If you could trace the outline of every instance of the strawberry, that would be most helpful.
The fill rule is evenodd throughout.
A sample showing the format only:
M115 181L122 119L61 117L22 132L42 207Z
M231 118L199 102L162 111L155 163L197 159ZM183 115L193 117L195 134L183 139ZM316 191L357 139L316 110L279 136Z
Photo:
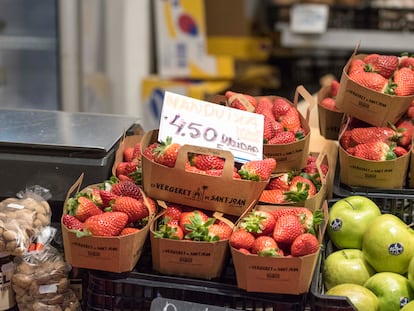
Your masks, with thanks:
M339 142L342 147L346 150L351 147L354 147L355 145L355 144L351 138L351 130L345 130L340 138L339 137Z
M356 157L364 159L376 161L380 161L391 160L396 158L396 156L389 146L389 145L383 142L378 141L376 142L371 142L363 144L360 144L354 147L353 151L351 154ZM348 147L347 151L350 149Z
M108 207L110 206L110 202L118 197L117 195L110 191L109 190L99 189L99 193L102 203L101 205L103 208Z
M154 149L154 160L155 162L168 167L174 167L178 154L181 145L177 143L173 143L172 141L172 137L168 136L165 141L161 141L159 146Z
M142 143L138 142L134 145L133 159L140 159L142 155L141 152L141 144Z
M375 53L371 53L367 55L362 59L365 64L369 64L377 61L377 60L380 55L380 54Z
M265 116L264 119L264 126L263 137L263 141L265 144L274 137L275 133L275 127L274 125L276 121L275 120L270 118L270 117Z
M69 214L75 216L79 221L83 222L90 217L96 215L102 214L104 212L89 198L81 195L74 198L70 198L67 203L67 209Z
M348 76L354 76L360 73L365 71L365 69L366 63L361 59L357 59L355 58L350 61L350 65L348 69Z
M295 134L291 131L283 131L274 135L268 142L268 144L276 145L280 145L292 143L297 141Z
M148 159L154 162L155 154L154 150L160 146L160 143L156 142L154 142L145 148L142 154L144 156Z
M396 156L396 157L400 157L405 155L409 152L403 147L399 146L396 146L392 149L393 151Z
M234 230L231 236L230 235L229 242L230 246L236 249L245 249L250 251L251 248L255 240L255 237L251 233L246 231L245 229L240 228L235 231Z
M288 201L293 202L302 202L309 198L313 197L316 193L316 188L314 184L310 179L300 175L298 175L293 177L290 184L289 191L285 192Z
M336 108L335 103L336 105L336 100L334 98L330 97L326 97L321 100L320 105L329 110L334 111L340 111Z
M128 216L128 223L133 223L149 216L149 211L143 202L143 200L138 200L134 198L127 196L121 196L116 198L111 205L111 210L114 212L125 212Z
M180 218L183 211L181 206L175 204L171 204L169 205L168 205L162 217L165 219L171 220L175 220L179 221Z
M134 198L138 200L142 199L142 193L138 185L137 185L133 182L129 180L125 180L123 181L115 182L111 187L110 191L117 196L128 196Z
M414 94L414 70L410 70L412 69L406 67L402 67L394 73L393 79L393 83L395 86L392 93L395 95L400 96L409 96Z
M365 87L378 92L382 93L386 92L388 84L388 80L378 73L374 72L370 72L362 71L363 72L359 72L352 74L349 75L349 78L355 82Z
M74 216L69 214L65 214L62 218L62 222L65 227L70 230L83 230L83 223Z
M300 234L304 233L304 229L302 224L296 215L286 214L288 215L283 215L279 217L276 221L274 229L272 236L278 244L281 243L286 245L290 245Z
M122 175L126 175L127 176L132 173L136 171L138 166L138 162L136 159L135 161L129 162L119 162L116 167L116 176Z
M284 203L285 201L285 197L284 190L278 189L273 189L271 190L263 190L259 198L259 201L265 203L277 204Z
M119 234L119 236L123 236L136 233L140 231L140 229L132 227L125 227Z
M414 56L407 53L403 53L399 58L399 66L400 68L405 67L412 69L414 69Z
M123 151L123 160L126 162L132 162L135 158L134 154L135 150L134 147L125 147Z
M272 214L269 212L258 210L252 210L248 215L244 217L241 221L240 227L251 233L256 237L263 235L269 235L273 230L275 224L275 220Z
M233 230L231 226L225 222L223 221L216 221L216 223L211 224L208 228L208 234L207 241L216 241L229 239L231 235Z
M269 178L276 166L276 160L273 158L267 158L262 160L254 160L244 163L241 167L238 172L243 180L244 179L258 181L268 181Z
M318 239L312 234L310 233L304 233L300 235L292 242L291 247L291 255L294 257L306 256L307 255L316 253L319 250L320 246Z
M393 75L394 71L398 69L399 64L399 60L397 56L391 55L377 55L379 56L369 58L369 54L364 60L365 62L368 66L368 70L377 72L378 73L384 77L388 79Z
M296 132L297 129L301 127L300 116L299 118L299 113L296 107L291 106L289 110L282 116L278 119L281 123L284 129L288 131L292 131Z
M414 100L413 100L410 105L406 113L408 118L414 119Z
M157 238L165 238L170 239L181 240L184 238L184 234L182 229L178 223L174 221L170 221L168 222L161 222L159 225L158 230L154 231L154 237Z
M261 114L270 119L271 120L275 120L275 118L273 114L273 104L271 100L267 97L262 97L258 99L256 109L255 108L255 113Z
M121 212L105 212L100 214L89 217L84 223L83 232L84 233L80 235L106 236L118 236L125 227L128 222L128 214Z
M401 136L398 142L398 146L399 145L406 147L410 145L412 140L414 128L413 120L410 118L402 118L397 122L396 126L398 133L402 135Z
M340 84L337 80L335 80L335 79L331 81L329 96L329 97L333 98L337 98L335 97L337 96Z
M376 127L372 126L370 127L363 127L353 128L351 131L351 138L354 145L358 144L370 142L375 141L381 141L386 142L394 140L398 138L396 133L393 129L386 127Z
M289 111L292 106L288 101L282 98L275 98L273 102L273 106L272 111L275 119L278 120Z
M285 191L289 189L290 178L290 174L288 173L284 173L272 178L271 178L265 189L268 190L272 190L279 189Z
M153 199L149 197L144 196L143 199L144 204L146 205L149 210L150 214L153 215L157 214L158 208L158 206L154 199Z
M179 224L182 229L184 233L186 238L191 239L195 238L199 240L204 238L208 234L207 226L211 224L211 219L203 212L199 210L192 210L194 211L182 212L179 220Z
M260 236L258 237L257 237L253 244L251 248L251 253L254 254L265 257L272 257L283 256L283 251L279 249L279 248L276 242L272 237L268 236Z
M217 156L204 154L197 154L192 157L191 161L194 166L199 169L204 171L214 169L223 169L224 167L225 160L224 159Z

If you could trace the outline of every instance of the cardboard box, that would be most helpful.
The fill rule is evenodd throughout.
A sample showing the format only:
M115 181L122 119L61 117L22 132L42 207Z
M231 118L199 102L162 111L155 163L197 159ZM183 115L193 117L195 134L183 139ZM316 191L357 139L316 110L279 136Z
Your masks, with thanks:
M340 127L344 114L343 112L335 111L326 108L320 104L323 99L329 96L329 93L332 86L328 85L322 87L317 94L317 103L319 126L319 130L321 135L327 139L333 140L337 140L339 135Z
M142 162L143 168L143 189L148 196L154 199L178 203L212 211L218 211L228 215L240 215L247 209L256 204L259 197L266 185L268 181L252 181L232 178L234 165L235 165L233 154L229 151L188 145L183 145L180 149L175 167L171 168L156 163L144 157ZM188 158L188 152L196 153L213 154L225 159L225 163L222 176L211 176L188 172L185 169L185 164ZM146 132L141 142L142 151L150 144L158 140L158 130Z
M224 1L216 0L204 0L206 16L207 52L212 55L230 56L236 59L251 60L264 60L269 58L273 47L272 38L270 35L271 31L266 23L266 5L260 1L252 0L228 0Z
M141 97L142 113L146 117L142 119L142 126L146 131L158 128L160 123L160 117L162 109L164 96L164 92L168 91L201 100L208 100L209 97L215 94L224 92L232 86L232 81L228 80L203 81L181 80L162 78L156 75L151 75L142 80L141 85Z
M206 47L206 30L204 0L182 0L178 1L170 0L155 0L154 5L157 69L160 76L167 78L186 78L199 79L214 78L231 79L235 76L233 58L226 56L213 56L208 54Z
M249 292L275 293L282 294L291 294L296 295L308 292L319 255L320 251L314 254L301 257L263 257L255 255L247 255L231 247L230 248L236 274L237 286ZM321 207L325 215L325 221L321 224L318 236L319 241L322 243L328 217L327 203L325 201ZM282 209L287 207L275 206L257 206L258 209Z
M351 60L355 58L362 59L367 55L365 54L358 54L357 56L355 50L343 70L340 81L340 85L336 99L336 106L339 110L352 116L375 126L387 126L389 121L393 124L396 123L407 110L411 103L414 99L414 95L410 96L396 96L380 93L362 86L350 79L347 73Z
M119 237L99 237L93 236L77 237L75 232L67 229L61 221L61 226L64 248L65 260L74 267L81 268L99 270L119 273L132 271L141 256L144 243L147 237L154 214L146 226L136 233ZM68 213L65 207L68 199L73 194L80 191L86 191L97 186L92 185L82 190L79 190L84 176L82 174L69 190L63 208L63 216Z
M391 189L404 187L408 171L408 167L410 160L410 153L392 160L380 161L374 161L361 159L348 154L340 145L339 147L340 182L346 185L357 187L357 186L375 188Z
M153 269L158 272L164 274L169 275L208 279L212 279L220 277L225 266L228 264L229 254L228 240L224 240L213 242L200 241L178 240L154 237L154 233L158 219L163 214L159 214L151 225L150 234L151 248Z

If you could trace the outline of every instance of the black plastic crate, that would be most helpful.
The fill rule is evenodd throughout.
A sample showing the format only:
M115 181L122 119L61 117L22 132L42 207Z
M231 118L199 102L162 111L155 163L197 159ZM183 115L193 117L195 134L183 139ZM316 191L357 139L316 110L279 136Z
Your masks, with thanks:
M86 296L85 309L90 311L101 310L130 311L134 310L149 311L153 300L159 297L229 308L240 310L263 311L303 311L307 306L308 293L300 295L291 295L247 292L237 287L234 268L230 259L221 277L216 280L208 280L162 275L152 270L151 261L151 255L149 250L145 250L133 272L122 274L98 271L90 271Z
M351 311L356 310L348 298L336 296L329 296L324 294L325 292L322 274L324 261L329 254L336 250L335 246L334 246L325 233L325 237L322 250L321 251L312 280L309 295L309 301L312 311ZM373 198L371 193L354 193L357 195L362 195L370 198L377 204L383 213L388 213L393 214L404 220L408 224L412 223L414 210L414 198L408 198L401 194L394 194L382 193L382 197L378 191ZM328 201L328 209L337 201L342 198L336 198Z

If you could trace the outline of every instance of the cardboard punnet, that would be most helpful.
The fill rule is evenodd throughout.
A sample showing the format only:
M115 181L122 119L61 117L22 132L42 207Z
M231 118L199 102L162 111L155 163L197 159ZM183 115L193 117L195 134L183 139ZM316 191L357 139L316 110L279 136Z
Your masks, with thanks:
M228 262L229 258L229 253L228 240L222 240L213 242L201 241L177 240L165 238L159 238L155 237L154 232L157 228L157 222L163 213L160 213L152 223L150 230L150 235L152 259L153 269L158 272L164 274L169 275L190 277L206 279L212 279L220 277L225 266ZM234 224L220 213L215 213L211 216L225 221L233 228Z
M356 54L356 49L343 69L340 81L340 85L336 99L336 107L341 111L375 126L387 126L390 121L393 124L399 120L414 99L414 95L408 96L399 96L384 94L374 91L359 84L350 79L347 73L351 62L354 59L363 59L367 54Z
M236 272L237 286L249 292L256 292L286 294L291 294L296 295L308 292L320 251L316 253L300 257L263 257L255 255L245 254L237 250L230 246L231 254ZM320 226L318 233L318 240L322 243L324 233L327 225L328 215L327 203L325 200L321 208L324 214L324 220ZM272 206L264 206L258 205L256 209L283 209L292 207Z
M247 209L255 204L268 181L254 181L238 179L233 179L233 171L235 163L233 154L229 151L189 145L182 145L179 151L175 166L172 168L161 165L150 160L144 156L142 160L143 178L143 189L148 196L154 199L172 202L213 211L218 211L230 215L240 215ZM185 168L188 157L188 153L199 153L216 155L225 159L225 162L222 176L213 176L203 175L186 171ZM145 133L141 142L142 153L151 143L158 141L158 129Z
M147 225L138 232L130 235L110 237L101 237L91 236L77 237L76 232L72 230L67 229L61 220L61 226L64 248L65 260L73 266L80 268L99 270L119 273L132 271L139 259L141 255L144 243L147 237L151 223L155 215L151 215ZM97 186L91 185L79 191L83 178L83 173L69 190L63 206L63 212L62 217L67 213L66 204L71 195L80 192L88 191Z
M317 94L317 101L318 117L320 134L327 139L333 140L337 140L339 135L340 127L344 114L343 112L338 111L334 111L326 108L320 104L323 99L329 97L329 93L332 86L329 85L321 87Z

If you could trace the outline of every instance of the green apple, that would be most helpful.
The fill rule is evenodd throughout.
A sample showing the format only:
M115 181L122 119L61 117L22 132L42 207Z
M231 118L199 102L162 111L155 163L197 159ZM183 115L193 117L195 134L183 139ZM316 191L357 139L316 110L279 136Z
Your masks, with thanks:
M407 225L399 218L392 214L384 214L374 219L374 220L366 231L363 237L362 250L366 259L377 272L393 272L401 274L407 273L409 263L414 253L414 230Z
M355 195L340 199L331 206L329 210L329 220L327 228L327 234L337 248L341 249L346 248L361 249L362 245L362 237L365 231L375 218L381 215L381 211L375 202L368 198L363 196L359 196Z
M381 311L391 311L398 310L405 305L414 298L414 293L409 283L407 278L400 274L392 272L378 272L372 276L365 282L364 286L370 290L378 297Z
M325 293L326 295L337 296L344 296L348 298L356 309L360 311L379 311L379 300L375 294L371 291L365 287L361 285L344 283L345 284L340 284L332 288Z
M410 261L408 268L407 277L412 288L414 291L414 253L413 256Z
M414 311L414 300L411 301L404 306L404 307L399 310L402 311Z
M324 281L325 288L328 290L337 285L344 283L349 283L358 284L362 286L368 278L369 278L376 272L368 263L365 259L361 250L359 249L342 249L331 253L327 256L323 264L322 276Z
M400 309L400 311L414 311L414 300L412 301L411 301L405 305L405 306Z

